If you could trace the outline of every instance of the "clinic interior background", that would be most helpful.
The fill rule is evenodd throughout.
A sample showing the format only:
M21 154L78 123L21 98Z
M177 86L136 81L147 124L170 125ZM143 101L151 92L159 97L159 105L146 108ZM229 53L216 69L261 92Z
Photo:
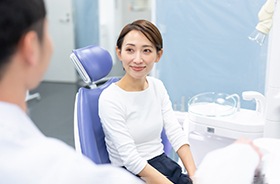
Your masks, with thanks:
M64 0L57 1L53 0L45 0L49 11L50 31L53 37L55 50L51 65L44 79L47 82L78 82L79 78L69 58L72 49L78 48L93 44L102 46L110 52L113 58L114 66L109 76L121 76L123 73L121 65L115 55L115 43L119 32L125 24L139 18L149 19L157 25L163 35L164 43L164 56L156 66L151 75L160 78L164 83L168 91L172 102L177 110L187 111L187 101L194 95L204 92L219 92L231 94L236 93L240 95L244 91L257 91L265 94L265 80L267 52L267 38L261 47L247 38L254 31L258 20L258 13L265 0L240 0L236 1L230 0L144 0ZM252 109L256 106L253 101L241 101L241 107Z

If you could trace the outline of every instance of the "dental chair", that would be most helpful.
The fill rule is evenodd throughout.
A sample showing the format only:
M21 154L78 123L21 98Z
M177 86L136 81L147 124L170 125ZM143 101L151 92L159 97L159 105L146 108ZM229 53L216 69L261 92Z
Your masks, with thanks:
M110 71L112 67L112 59L108 51L98 46L89 45L89 46L74 50L70 56L79 74L87 86L80 88L76 94L74 114L74 131L75 149L79 152L91 159L91 160L97 164L105 164L110 162L104 138L105 136L103 131L98 113L98 100L101 92L111 84L119 80L120 79L115 77L109 78L105 78L105 81L103 78L107 76ZM166 154L171 154L172 148L163 130L162 134L162 138L164 145L164 150Z

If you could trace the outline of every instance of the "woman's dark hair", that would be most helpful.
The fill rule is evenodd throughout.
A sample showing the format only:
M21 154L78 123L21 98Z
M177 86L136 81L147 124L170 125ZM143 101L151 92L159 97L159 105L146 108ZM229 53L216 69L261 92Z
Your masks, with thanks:
M122 30L117 40L117 46L120 50L122 47L122 43L123 45L124 38L130 31L135 30L142 32L147 38L147 39L153 43L156 48L157 51L159 51L163 48L163 44L162 37L160 32L156 26L150 22L146 20L138 20L126 25Z
M29 31L34 30L37 34L40 40L42 40L43 34L43 28L44 20L46 16L46 12L45 5L43 0L0 0L0 79L4 69L3 69L8 62L10 57L15 51L23 35Z

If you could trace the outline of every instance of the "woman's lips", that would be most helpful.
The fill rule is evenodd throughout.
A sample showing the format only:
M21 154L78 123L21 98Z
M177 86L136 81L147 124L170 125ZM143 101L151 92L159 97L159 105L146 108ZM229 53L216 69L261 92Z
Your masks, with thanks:
M145 68L147 67L144 66L131 66L131 68L135 71L141 71Z

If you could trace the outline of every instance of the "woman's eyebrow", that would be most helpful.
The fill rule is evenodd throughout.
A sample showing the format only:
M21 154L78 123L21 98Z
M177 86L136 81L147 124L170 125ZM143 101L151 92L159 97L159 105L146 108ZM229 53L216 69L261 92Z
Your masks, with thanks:
M149 47L153 48L153 46L151 45L144 45L141 47Z
M153 45L143 45L140 47L144 48L148 48L146 47L150 48L154 48ZM125 46L137 46L135 44L131 43L126 43Z
M130 43L126 43L128 44L125 44L125 46L135 46L135 44Z

